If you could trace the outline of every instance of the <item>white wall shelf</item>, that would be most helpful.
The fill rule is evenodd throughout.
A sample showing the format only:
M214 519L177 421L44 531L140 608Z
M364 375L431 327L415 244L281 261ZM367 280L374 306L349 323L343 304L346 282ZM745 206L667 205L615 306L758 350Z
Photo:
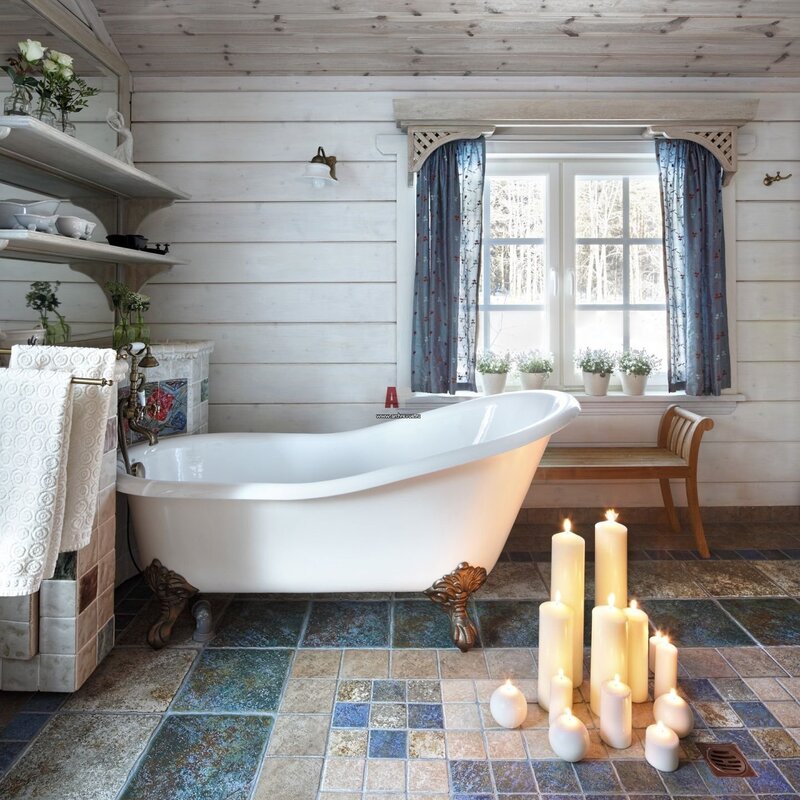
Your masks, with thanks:
M89 145L52 128L38 120L27 116L0 117L0 172L3 182L56 197L73 199L88 196L111 196L132 199L158 199L168 201L187 199L187 195L169 186L160 180Z

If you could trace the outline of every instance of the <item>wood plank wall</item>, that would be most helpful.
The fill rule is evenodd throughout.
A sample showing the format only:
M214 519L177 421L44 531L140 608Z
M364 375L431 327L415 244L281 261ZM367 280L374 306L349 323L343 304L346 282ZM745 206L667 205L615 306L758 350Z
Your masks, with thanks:
M143 168L191 193L193 198L151 218L144 231L151 239L175 241L175 252L191 263L157 278L149 289L155 303L149 319L159 337L214 338L218 344L212 361L210 423L212 430L330 431L370 424L395 373L395 164L376 149L375 135L395 132L391 100L415 91L521 96L527 91L627 91L755 89L748 81L479 79L255 78L139 78L133 100L137 160ZM758 138L737 179L739 389L749 397L732 415L718 417L701 455L701 494L705 505L790 505L800 501L800 312L800 93L761 91L759 119L747 128ZM619 505L659 505L660 498L653 484L536 486L528 496L528 506L591 506L614 501ZM564 442L653 442L658 417L648 416L585 416L557 437ZM316 191L297 177L319 144L338 157L339 185ZM794 179L767 188L761 183L765 170L795 174Z

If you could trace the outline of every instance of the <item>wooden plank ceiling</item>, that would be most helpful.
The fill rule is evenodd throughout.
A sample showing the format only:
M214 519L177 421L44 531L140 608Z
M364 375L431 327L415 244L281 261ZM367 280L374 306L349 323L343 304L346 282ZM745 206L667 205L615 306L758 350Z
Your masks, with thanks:
M134 73L158 75L297 75L301 74L398 75L729 76L800 76L800 0L484 0L95 0L102 21Z

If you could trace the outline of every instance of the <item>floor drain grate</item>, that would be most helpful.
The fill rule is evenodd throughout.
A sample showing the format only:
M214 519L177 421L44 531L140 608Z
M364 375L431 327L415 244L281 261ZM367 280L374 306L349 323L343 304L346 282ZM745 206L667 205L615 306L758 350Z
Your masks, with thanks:
M715 777L752 777L757 775L738 746L732 743L698 743L698 747Z

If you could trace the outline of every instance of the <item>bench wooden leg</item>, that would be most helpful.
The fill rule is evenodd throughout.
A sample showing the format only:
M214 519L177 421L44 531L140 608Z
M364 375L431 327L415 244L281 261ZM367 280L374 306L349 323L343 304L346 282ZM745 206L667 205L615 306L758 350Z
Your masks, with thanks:
M667 516L670 526L675 533L681 533L681 526L676 511L672 497L670 483L669 479L664 478L660 478L659 481L663 501Z
M686 479L686 488L690 521L698 549L703 558L709 558L710 554L706 540L701 516L696 478L692 477Z

